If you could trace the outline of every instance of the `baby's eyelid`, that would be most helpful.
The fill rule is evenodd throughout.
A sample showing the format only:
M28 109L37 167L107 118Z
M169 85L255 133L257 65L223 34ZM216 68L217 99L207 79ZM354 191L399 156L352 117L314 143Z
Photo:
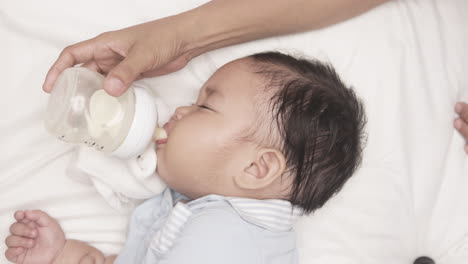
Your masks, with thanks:
M204 104L198 106L201 108L204 108L209 110L214 111L213 109L208 106L207 106Z
M204 108L208 110L214 111L212 108L204 104L198 104L194 103L196 104L192 104L192 106L197 106L199 108Z

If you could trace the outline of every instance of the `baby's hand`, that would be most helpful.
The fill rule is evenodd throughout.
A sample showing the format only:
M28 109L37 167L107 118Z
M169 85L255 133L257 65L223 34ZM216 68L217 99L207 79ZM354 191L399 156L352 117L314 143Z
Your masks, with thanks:
M14 215L16 222L10 226L11 235L6 238L7 249L5 253L6 258L13 263L30 264L48 264L52 263L55 257L59 254L66 242L65 236L60 226L57 221L44 212L39 210L34 210L30 211L17 211Z

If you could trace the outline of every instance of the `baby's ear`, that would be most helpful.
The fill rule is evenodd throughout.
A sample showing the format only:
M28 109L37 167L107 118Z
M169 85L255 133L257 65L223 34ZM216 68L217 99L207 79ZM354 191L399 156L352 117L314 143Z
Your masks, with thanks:
M259 151L256 156L254 161L243 169L242 173L234 177L235 184L239 187L243 189L251 190L260 189L264 188L271 184L279 177L284 173L286 166L286 160L283 154L279 151L275 149L271 148L264 148Z

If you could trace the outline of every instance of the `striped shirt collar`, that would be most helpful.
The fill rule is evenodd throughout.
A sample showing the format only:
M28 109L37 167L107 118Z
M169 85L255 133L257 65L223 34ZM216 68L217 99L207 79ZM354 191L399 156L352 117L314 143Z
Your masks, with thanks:
M287 200L273 199L260 200L256 199L235 197L226 197L212 194L187 202L184 207L191 209L201 208L209 206L210 203L215 202L224 201L228 202L243 219L248 222L269 230L278 232L291 230L296 219L303 214L303 210L298 207L294 206ZM182 200L188 200L186 197L172 190L173 200L173 205ZM180 210L176 205L173 210Z
M296 220L298 216L302 215L302 209L293 206L289 201L277 199L259 200L255 199L232 197L227 197L225 198L243 219L251 223L272 231L288 231L292 229L294 221Z

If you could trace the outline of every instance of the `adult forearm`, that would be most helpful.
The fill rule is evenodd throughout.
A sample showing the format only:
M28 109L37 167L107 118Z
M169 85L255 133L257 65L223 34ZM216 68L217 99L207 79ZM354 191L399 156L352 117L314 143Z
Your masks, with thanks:
M208 51L235 44L268 37L316 29L342 21L362 13L389 0L213 0L199 7L180 15L184 21L189 22L186 27L191 39L188 40L186 49L190 51L194 57Z

